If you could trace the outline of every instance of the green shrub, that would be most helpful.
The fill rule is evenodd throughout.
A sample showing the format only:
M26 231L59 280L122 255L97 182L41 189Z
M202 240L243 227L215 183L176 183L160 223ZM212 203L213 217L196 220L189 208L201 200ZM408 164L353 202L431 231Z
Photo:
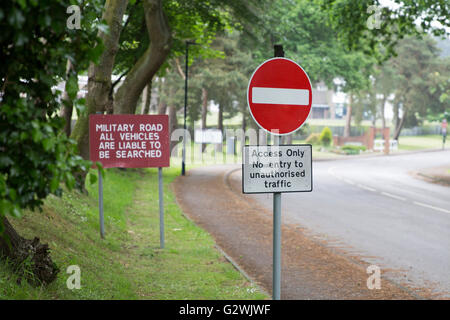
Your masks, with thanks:
M358 154L362 151L366 151L366 147L362 145L345 145L341 147L341 151L342 149L347 155Z
M319 144L320 140L320 134L318 133L311 133L305 141L308 144L313 144L311 145Z
M330 128L329 127L325 127L322 131L319 139L321 144L325 145L323 146L328 146L331 144L332 138L332 132Z

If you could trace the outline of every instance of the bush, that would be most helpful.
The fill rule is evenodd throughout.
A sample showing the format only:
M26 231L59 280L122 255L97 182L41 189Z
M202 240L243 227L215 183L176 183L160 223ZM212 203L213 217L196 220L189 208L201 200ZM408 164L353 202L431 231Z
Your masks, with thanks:
M332 138L332 132L330 128L329 127L325 127L322 131L319 138L320 142L321 143L325 146L329 146L331 144Z
M311 133L305 141L308 144L313 144L311 145L319 144L320 140L320 134L318 133Z
M358 154L362 151L366 151L366 147L362 145L361 146L357 145L345 145L341 147L341 151L342 149L347 155Z

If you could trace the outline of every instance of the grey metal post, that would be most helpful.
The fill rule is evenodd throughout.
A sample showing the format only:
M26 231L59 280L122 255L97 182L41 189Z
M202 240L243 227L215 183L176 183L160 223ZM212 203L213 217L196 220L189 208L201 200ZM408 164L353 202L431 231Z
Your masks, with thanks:
M98 169L98 183L99 209L100 231L101 238L104 239L105 235L104 224L104 218L103 199L103 184L102 175L100 169ZM96 114L103 114L103 112L96 112Z
M273 300L280 300L281 292L281 193L276 191L273 195ZM282 137L280 136L276 138L278 145L281 145Z
M280 300L281 296L281 195L280 191L273 194L273 300ZM274 57L284 57L284 53L283 46L279 45L274 45ZM275 138L274 143L279 146L282 144L282 135Z
M277 192L278 193L274 193L273 200L273 209L274 213L273 222L273 300L280 300L281 292L281 193Z
M99 193L98 191L99 197L99 208L100 228L100 234L102 239L104 239L105 234L104 225L104 218L103 199L103 186L102 175L100 169L98 169L98 181Z
M165 246L164 235L164 214L163 193L163 184L162 173L162 169L160 166L158 169L159 193L159 203L160 223L160 247L162 250Z

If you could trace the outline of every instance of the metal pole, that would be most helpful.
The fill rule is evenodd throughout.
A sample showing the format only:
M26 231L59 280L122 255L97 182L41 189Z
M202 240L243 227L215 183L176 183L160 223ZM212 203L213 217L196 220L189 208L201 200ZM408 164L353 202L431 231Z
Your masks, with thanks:
M164 235L164 214L163 193L163 184L162 173L162 169L160 166L158 169L159 190L159 203L160 223L160 246L162 250L165 246Z
M273 195L273 300L281 300L281 193L276 191ZM282 45L274 45L274 57L284 57L284 53ZM282 135L275 138L274 143L279 146L282 144Z
M99 210L100 230L100 234L102 239L104 239L105 235L104 224L104 217L103 198L103 183L101 171L102 170L98 169L98 186L99 206ZM99 111L95 113L98 114L102 114L104 113Z
M274 213L273 220L273 300L280 300L281 292L281 193L277 192L273 194L273 209Z
M99 207L100 227L100 234L102 239L104 239L105 234L104 227L104 218L103 199L103 186L102 175L100 169L98 169L98 177L99 197Z
M281 193L276 191L273 195L273 300L280 300L281 292ZM277 137L278 145L281 145L282 136Z
M186 40L185 57L185 86L184 117L184 126L183 141L182 162L182 173L181 171L182 176L185 176L185 169L186 149L186 125L187 109L188 89L188 48L189 44Z

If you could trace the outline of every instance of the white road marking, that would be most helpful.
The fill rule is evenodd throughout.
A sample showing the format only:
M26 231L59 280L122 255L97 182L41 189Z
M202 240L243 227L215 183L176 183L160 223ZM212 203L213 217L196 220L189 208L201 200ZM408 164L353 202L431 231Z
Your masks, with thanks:
M252 103L269 104L282 104L291 105L308 106L310 101L309 90L303 89L272 88L266 87L252 87Z
M353 185L356 184L352 181L345 179L343 179L343 181L349 184Z
M437 207L427 204L419 202L414 201L414 204L424 207L432 209L443 212L448 213L450 213L450 210L448 210L441 208Z
M398 200L405 201L406 201L406 198L401 197L390 193L385 192L381 192L381 194L385 195L385 196L393 198Z
M364 189L369 191L376 192L377 190L375 189L364 185L358 184L357 186Z
M346 183L353 185L355 185L360 188L373 192L377 192L377 190L373 188L360 184L356 184L356 183L350 180L340 177L334 173L334 169L337 167L332 167L328 169L329 173L336 178ZM442 212L450 214L450 210L445 209L431 205L415 201L413 202L416 206L417 205L431 209ZM406 201L407 199L403 197L386 192L380 191L380 194L388 197L402 201Z

